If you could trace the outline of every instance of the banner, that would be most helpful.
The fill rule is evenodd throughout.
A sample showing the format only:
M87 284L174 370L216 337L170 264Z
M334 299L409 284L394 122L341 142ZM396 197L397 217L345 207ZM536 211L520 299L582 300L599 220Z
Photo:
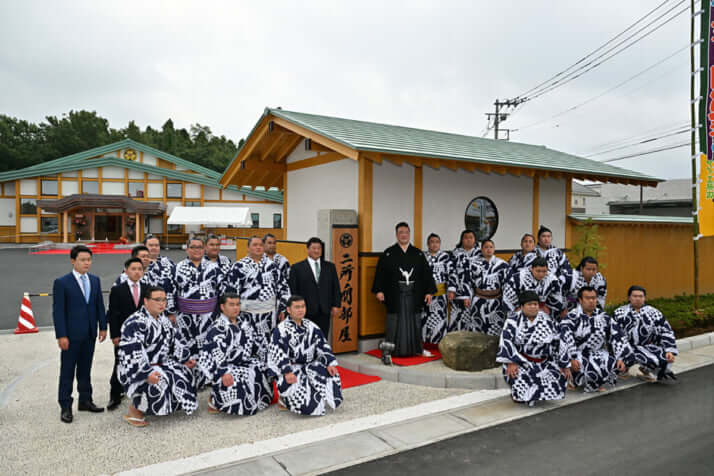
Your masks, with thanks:
M341 307L340 312L332 321L332 348L335 353L350 352L358 350L358 296L357 288L358 278L358 227L351 225L333 225L332 234L332 259L335 265L340 284L341 298Z
M705 154L701 154L700 158L699 211L698 215L699 225L699 233L703 236L714 236L714 160L709 160Z

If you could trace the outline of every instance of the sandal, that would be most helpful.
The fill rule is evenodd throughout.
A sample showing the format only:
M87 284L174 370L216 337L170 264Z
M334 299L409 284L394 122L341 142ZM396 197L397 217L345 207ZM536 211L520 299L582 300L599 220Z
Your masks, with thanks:
M220 410L215 407L210 399L209 398L208 405L208 413L211 414L219 414L220 412Z
M144 418L140 418L132 417L128 415L123 415L123 418L126 422L132 426L137 427L144 427L148 425L148 421L147 423Z
M287 407L282 400L283 399L279 399L278 402L278 407L280 411L288 411L288 409Z

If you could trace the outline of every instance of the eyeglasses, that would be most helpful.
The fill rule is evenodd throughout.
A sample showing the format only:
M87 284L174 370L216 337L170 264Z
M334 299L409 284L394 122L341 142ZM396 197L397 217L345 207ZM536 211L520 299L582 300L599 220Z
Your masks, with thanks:
M156 302L160 303L167 302L167 299L165 298L147 298L149 299Z
M187 248L192 249L203 249L203 246L192 245L194 246L190 246Z

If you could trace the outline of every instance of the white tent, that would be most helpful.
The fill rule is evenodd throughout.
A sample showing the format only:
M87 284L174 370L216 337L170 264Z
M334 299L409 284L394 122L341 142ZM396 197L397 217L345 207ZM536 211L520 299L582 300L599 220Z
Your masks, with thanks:
M201 225L209 227L225 227L229 225L241 227L252 227L249 208L243 207L180 207L176 206L172 211L167 221L169 225L173 224L180 225Z

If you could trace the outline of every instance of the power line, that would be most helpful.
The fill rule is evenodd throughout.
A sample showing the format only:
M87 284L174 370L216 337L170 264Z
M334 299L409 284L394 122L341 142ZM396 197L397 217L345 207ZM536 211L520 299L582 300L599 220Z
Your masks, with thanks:
M641 140L651 136L654 134L657 135L667 133L685 128L689 125L688 121L683 120L667 125L663 125L650 129L644 131L634 135L602 143L591 148L590 151L576 154L577 155L585 157L605 148L618 146L636 140Z
M692 142L688 141L683 143L662 147L657 149L653 149L638 153L609 159L601 161L601 162L605 163L622 160L630 158L638 157L664 151L671 150L682 147L689 147Z
M522 130L551 121L556 118L573 111L604 96L648 72L694 45L686 45L670 54L625 80L606 90L582 102L553 115L546 119L532 123L514 130Z
M625 149L648 143L656 141L678 135L692 132L691 126L687 128L659 136L648 138L634 143L623 145L598 152L594 153L584 156L585 157L591 157L605 154L619 150Z
M581 58L572 65L556 74L550 78L542 82L521 94L516 97L525 97L533 91L538 89L542 86L563 75L581 63L585 61L590 57L626 33L649 16L669 2L671 0L666 0L660 4L621 32L596 49Z
M675 19L680 15L688 11L690 7L686 7L675 14L640 37L596 63L595 62L619 46L625 41L630 39L661 18L686 0L679 1L679 3L635 33L602 54L594 58L589 62L572 72L566 77L536 92L525 99L526 101L530 101L556 89L561 87L591 71L619 54L635 45Z

